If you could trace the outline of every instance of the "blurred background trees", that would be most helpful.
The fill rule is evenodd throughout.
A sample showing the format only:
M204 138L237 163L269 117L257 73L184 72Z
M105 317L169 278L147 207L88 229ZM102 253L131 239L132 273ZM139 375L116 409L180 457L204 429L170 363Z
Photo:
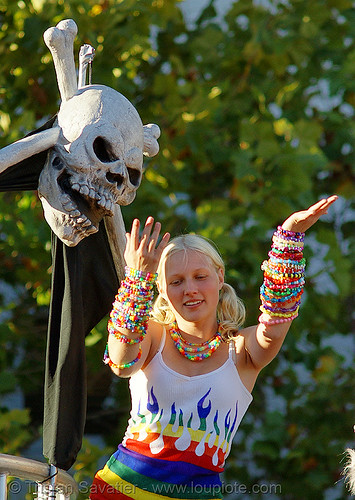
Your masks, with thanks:
M307 207L323 196L338 193L339 201L308 235L305 253L308 261L307 285L300 316L294 323L279 357L264 370L254 391L254 401L238 433L223 479L229 484L245 484L250 491L248 498L317 499L344 499L346 494L339 479L343 451L353 440L355 382L354 371L354 340L351 334L351 265L353 254L351 225L354 220L353 193L355 83L355 15L352 0L246 0L232 1L120 0L0 0L0 148L20 138L58 111L59 97L52 60L42 37L44 31L64 18L73 18L80 27L75 49L77 55L80 45L88 42L96 48L92 81L114 87L134 103L145 123L153 122L161 126L160 155L146 162L146 172L135 201L122 211L128 228L133 218L154 215L171 234L194 231L215 240L226 262L227 278L246 303L249 325L256 321L259 307L258 288L263 277L259 266L267 254L272 229L292 212ZM40 440L43 402L42 391L51 270L50 231L43 218L41 205L35 192L0 194L0 412L0 452L27 455L33 441ZM85 497L85 486L106 455L114 449L123 435L129 410L126 380L114 380L101 361L106 336L105 319L87 338L89 405L85 443L73 470ZM234 492L231 498L247 498ZM260 493L251 490L259 483Z

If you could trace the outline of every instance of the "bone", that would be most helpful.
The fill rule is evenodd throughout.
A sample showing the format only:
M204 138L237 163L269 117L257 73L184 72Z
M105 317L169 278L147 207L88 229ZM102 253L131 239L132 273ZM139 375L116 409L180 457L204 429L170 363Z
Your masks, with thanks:
M116 203L113 207L113 216L104 217L104 221L111 251L117 275L120 280L124 278L124 273L125 261L123 253L126 243L126 235L125 227L120 207Z
M75 65L73 52L74 40L77 34L77 25L73 20L69 19L67 20L63 20L56 25L58 26L47 29L44 34L44 40L52 55L57 77L58 85L62 101L67 101L77 92L77 85Z
M24 138L14 143L7 146L0 150L0 173L1 173L11 166L34 155L44 151L54 146L57 142L61 131L60 127L54 127Z
M160 136L160 129L158 125L154 124L148 124L143 126L144 134L144 155L150 157L155 156L159 151L159 145L157 140Z
M85 44L80 48L79 57L79 61L78 84L78 89L82 88L86 83L86 74L88 65L91 65L95 55L95 50L91 45ZM88 84L91 84L91 76L89 73L89 79Z

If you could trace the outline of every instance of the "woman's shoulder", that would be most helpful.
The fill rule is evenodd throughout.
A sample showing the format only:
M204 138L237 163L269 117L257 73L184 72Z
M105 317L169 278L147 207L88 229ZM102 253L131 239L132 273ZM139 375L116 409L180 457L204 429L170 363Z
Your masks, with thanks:
M236 352L237 362L240 368L244 367L248 369L253 366L250 354L247 347L247 340L249 336L255 334L255 326L250 326L238 331L238 335L235 336L232 341Z
M252 364L250 355L246 346L246 339L249 334L250 336L250 330L248 328L238 331L238 335L231 340L235 353L234 360L235 358L235 364L242 382L249 392L251 393L256 381L257 376L258 372Z
M158 351L163 337L165 326L155 321L150 319L148 323L148 327L147 332L149 336L150 340L150 348L143 367L147 365Z
M148 334L152 337L152 340L157 337L161 338L163 331L165 328L166 327L162 324L152 319L149 319L148 326L148 331L147 329Z
M230 343L235 347L236 353L240 353L245 347L245 339L248 334L247 329L240 329L236 335L231 338Z

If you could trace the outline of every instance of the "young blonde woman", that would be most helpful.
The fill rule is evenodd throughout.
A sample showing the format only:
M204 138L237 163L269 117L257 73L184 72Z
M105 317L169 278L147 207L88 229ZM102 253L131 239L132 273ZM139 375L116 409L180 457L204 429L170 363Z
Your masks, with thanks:
M161 226L149 216L140 237L138 220L134 220L125 248L126 274L115 300L108 325L109 336L104 359L116 375L129 378L132 406L131 415L123 441L102 470L96 474L91 490L91 500L112 499L160 500L168 498L183 499L222 499L220 477L236 431L252 399L251 393L259 373L278 353L293 319L297 316L304 283L304 260L302 255L304 232L312 226L338 197L332 196L317 203L306 210L291 215L274 233L269 259L263 263L264 281L260 289L261 313L257 326L240 329L244 319L244 307L232 288L224 282L224 264L215 247L204 238L194 235L184 235L171 240L169 234L164 234L158 245ZM153 307L154 285L156 281L158 296Z

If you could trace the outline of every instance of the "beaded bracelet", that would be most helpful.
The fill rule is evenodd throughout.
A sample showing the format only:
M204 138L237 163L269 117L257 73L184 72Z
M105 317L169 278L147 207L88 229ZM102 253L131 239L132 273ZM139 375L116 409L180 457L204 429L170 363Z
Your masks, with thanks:
M298 316L300 301L305 281L304 278L305 260L302 253L303 247L304 233L288 231L279 226L273 235L271 251L268 254L269 260L263 262L261 268L264 272L264 280L260 290L260 298L262 303L260 309L262 313L259 318L259 322L268 325L282 323L291 321ZM287 307L290 302L292 305Z
M146 273L142 271L131 268L127 266L125 269L125 278L121 283L115 299L108 323L108 333L114 335L117 340L128 345L139 344L139 351L138 355L133 361L119 365L114 364L109 356L107 343L104 354L103 361L111 367L116 368L121 370L130 367L140 359L142 352L141 343L145 337L151 308L154 296L154 284L157 277L157 273ZM140 333L138 338L131 338L119 331L122 328L129 330L133 333Z
M267 325L271 325L289 322L290 321L288 318L276 319L272 319L270 318L272 317L267 314L261 314L258 319L259 323L261 323ZM298 315L296 315L291 319L295 319Z
M141 336L135 339L130 338L126 335L117 330L117 325L110 319L109 318L108 325L108 332L113 335L115 336L115 338L121 342L126 343L129 345L131 345L142 342L144 340L145 334L139 335Z
M119 365L116 364L110 359L108 349L108 344L106 344L106 346L103 359L104 363L109 365L110 367L122 370L130 367L136 363L141 357L142 353L142 349L140 344L139 346L139 351L137 357L133 360L127 363L126 363Z
M147 273L127 267L125 269L125 278L121 283L120 287L113 303L113 308L110 314L110 320L108 326L109 333L113 334L120 340L129 344L133 344L142 341L145 334L154 297L154 284L157 277L156 273ZM140 335L139 339L130 339L116 330L124 328Z

